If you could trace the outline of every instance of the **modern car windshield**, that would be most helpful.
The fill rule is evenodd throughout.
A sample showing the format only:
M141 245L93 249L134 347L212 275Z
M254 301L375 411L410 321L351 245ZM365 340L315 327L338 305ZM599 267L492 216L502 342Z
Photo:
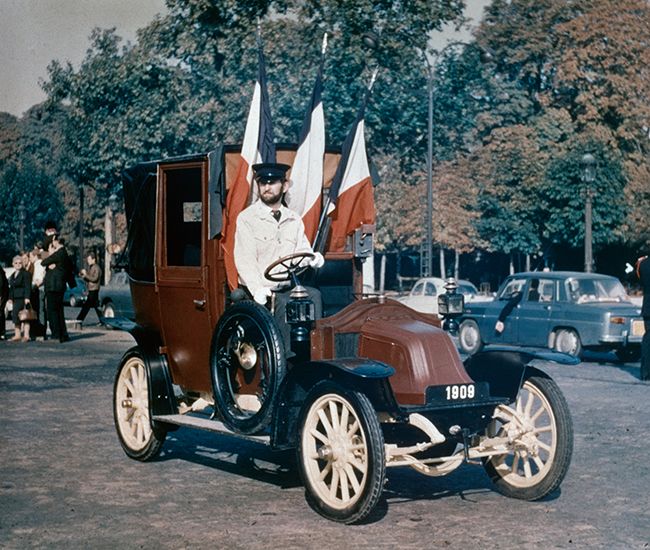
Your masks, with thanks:
M617 302L628 301L628 297L623 286L618 280L612 279L570 279L566 281L567 290L567 294L572 302L579 303L608 302Z
M526 279L522 278L516 278L512 279L507 283L499 294L498 298L501 300L507 300L511 298L513 294L521 290L525 286Z
M472 284L460 282L458 284L458 292L466 296L472 296L476 294L477 294L477 290Z

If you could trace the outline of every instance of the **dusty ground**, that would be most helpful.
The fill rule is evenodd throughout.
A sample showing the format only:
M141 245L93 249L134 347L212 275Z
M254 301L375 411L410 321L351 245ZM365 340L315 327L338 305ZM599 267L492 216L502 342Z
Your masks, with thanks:
M169 435L159 460L144 464L126 458L114 432L111 408L113 376L121 354L132 345L129 335L91 327L73 334L71 343L36 342L24 345L0 343L0 548L192 548L384 548L650 548L650 471L647 448L650 429L650 384L638 382L639 364L614 364L609 356L573 367L543 366L555 377L567 397L575 425L575 448L572 465L559 493L544 502L530 503L508 499L495 492L480 466L464 466L446 478L426 478L409 469L389 470L384 498L375 514L364 525L342 526L322 519L307 506L291 455L271 453L266 447L224 436L182 429Z

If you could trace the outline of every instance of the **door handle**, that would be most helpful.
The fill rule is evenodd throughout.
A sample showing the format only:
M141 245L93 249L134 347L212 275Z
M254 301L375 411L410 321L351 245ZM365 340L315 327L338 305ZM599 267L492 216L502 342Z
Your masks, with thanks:
M193 302L196 308L200 310L202 310L205 308L206 304L206 300L200 300L195 299Z

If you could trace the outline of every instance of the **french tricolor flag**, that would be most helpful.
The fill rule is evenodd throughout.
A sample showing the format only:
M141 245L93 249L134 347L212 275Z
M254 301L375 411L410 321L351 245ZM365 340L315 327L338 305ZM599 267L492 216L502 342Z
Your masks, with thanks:
M322 55L319 69L309 105L304 119L300 135L299 146L293 164L291 172L291 185L286 195L287 205L301 216L305 227L305 234L313 245L317 231L321 210L321 199L323 180L323 167L325 147L325 129L322 99L322 78L325 52L327 43L327 34L323 39Z
M327 210L331 223L326 248L327 252L341 252L345 250L347 237L363 224L374 224L376 216L375 212L374 195L365 144L364 126L365 108L376 76L375 72L359 109L356 119L347 136L342 148L341 158L331 185L329 195L329 204Z
M234 182L227 192L226 206L223 239L224 261L228 283L231 290L238 288L238 278L234 258L234 243L237 218L240 212L246 208L256 193L255 188L252 184L252 165L259 163L276 162L276 155L269 100L266 79L265 63L260 35L258 30L258 76L255 87L246 125L237 174Z

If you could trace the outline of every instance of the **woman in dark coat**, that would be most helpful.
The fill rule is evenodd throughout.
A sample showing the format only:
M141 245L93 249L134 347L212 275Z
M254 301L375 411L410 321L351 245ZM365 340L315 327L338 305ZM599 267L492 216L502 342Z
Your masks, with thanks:
M28 303L31 308L30 297L32 289L31 280L31 274L24 269L21 256L14 256L12 263L15 271L9 278L9 299L12 300L12 315L15 328L15 334L11 341L21 341L21 333L23 334L22 339L23 342L29 341L30 326L30 322L21 322L18 317L18 314Z

